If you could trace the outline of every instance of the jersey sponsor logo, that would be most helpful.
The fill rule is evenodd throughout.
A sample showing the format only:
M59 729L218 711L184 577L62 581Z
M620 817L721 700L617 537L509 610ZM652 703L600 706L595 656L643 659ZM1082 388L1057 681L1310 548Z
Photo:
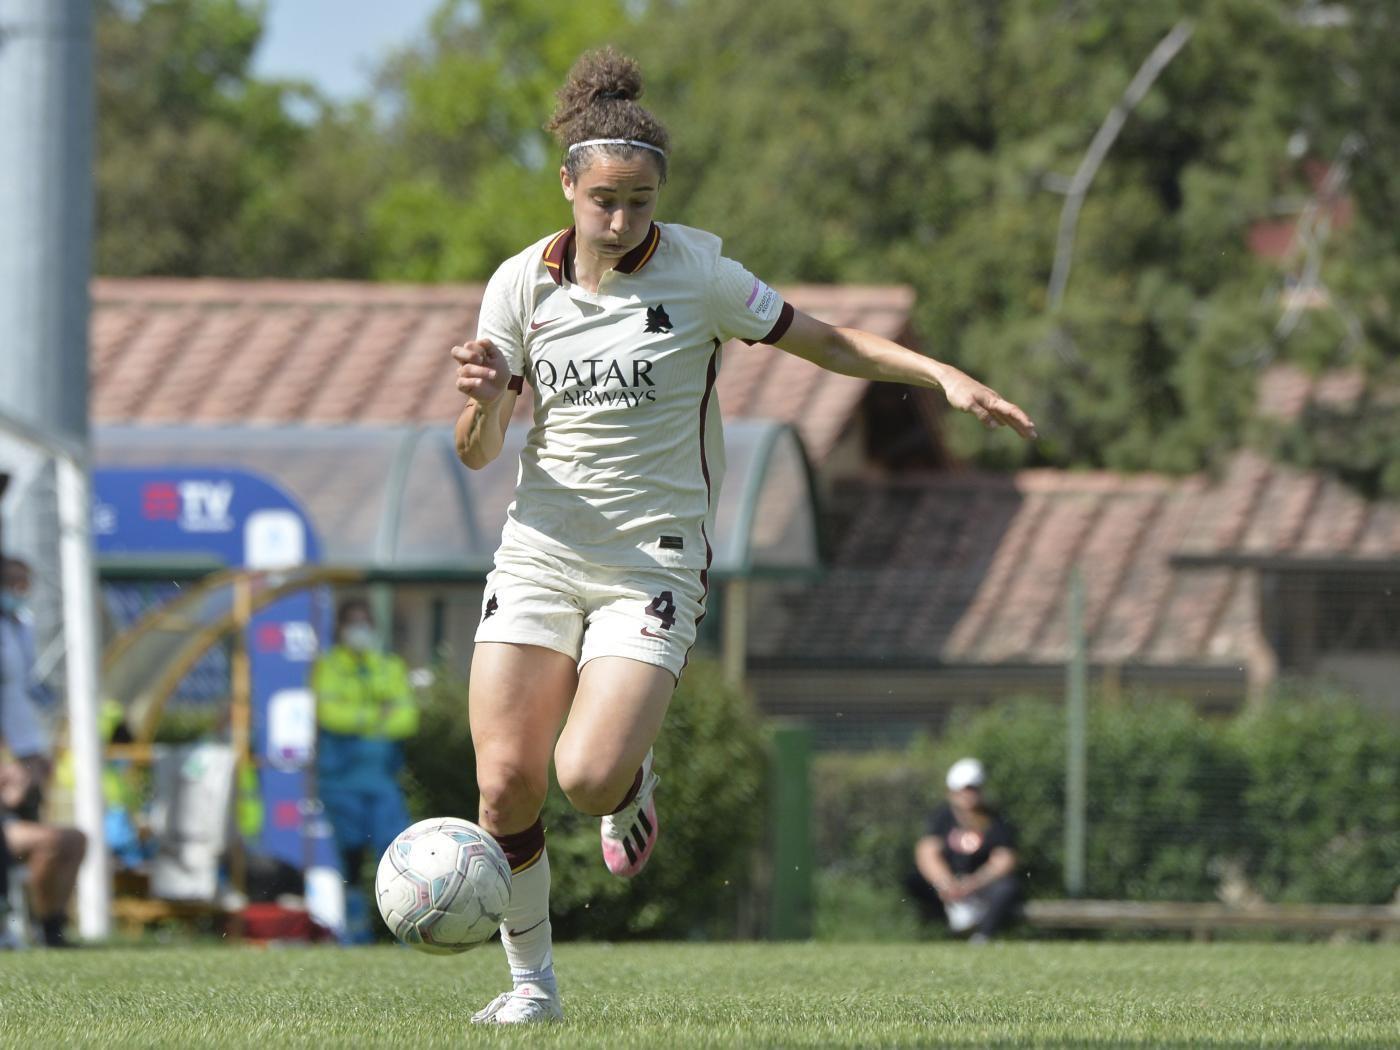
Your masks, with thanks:
M532 385L539 391L560 395L563 404L572 405L635 407L643 401L656 401L655 382L649 375L654 362L647 360L611 361L601 358L585 358L578 361L569 360L561 366L545 357L533 362Z
M673 331L673 325L664 308L664 303L656 306L647 308L647 317L645 329L645 333L665 333Z

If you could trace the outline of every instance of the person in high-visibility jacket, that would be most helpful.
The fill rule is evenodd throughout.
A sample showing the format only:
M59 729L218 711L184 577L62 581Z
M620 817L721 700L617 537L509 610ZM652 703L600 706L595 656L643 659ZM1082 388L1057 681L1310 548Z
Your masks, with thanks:
M335 835L347 883L359 883L367 851L376 861L395 836L410 822L398 776L403 764L402 741L416 734L419 726L419 711L403 659L381 651L369 604L355 597L339 605L336 629L337 644L316 660L311 673L311 686L316 697L318 726L317 759L318 792Z

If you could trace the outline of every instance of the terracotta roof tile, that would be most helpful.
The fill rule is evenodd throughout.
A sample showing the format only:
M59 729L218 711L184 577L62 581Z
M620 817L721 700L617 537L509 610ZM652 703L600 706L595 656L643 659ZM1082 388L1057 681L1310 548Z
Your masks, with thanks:
M479 285L439 286L327 282L99 278L92 283L92 413L98 423L176 422L233 423L449 422L460 404L447 348L474 333L482 289ZM727 345L718 386L721 408L728 417L754 416L793 423L799 430L814 461L824 458L850 421L868 385L865 381L832 374L768 346ZM914 297L907 287L801 286L783 290L793 305L833 324L858 326L891 338L906 339ZM529 415L532 400L523 397L516 415Z
M1359 532L1355 543L1349 552L1354 557L1366 559L1380 558L1393 560L1400 556L1400 505L1393 503L1372 504L1370 515Z
M1368 502L1341 482L1321 474L1273 463L1252 452L1236 453L1220 482L1211 485L1195 507L1193 517L1176 554L1194 561L1260 559L1276 562L1325 559L1338 562L1400 558L1400 535L1390 526L1400 512L1400 502Z
M1318 404L1335 410L1344 411L1354 408L1367 393L1367 377L1358 366L1327 371L1318 378L1315 390L1314 397Z
M836 490L835 519L847 521L827 577L806 594L801 608L772 630L756 624L755 651L823 661L886 659L931 665L1060 664L1067 658L1067 581L1071 566L1079 565L1086 587L1085 621L1091 659L1100 663L1230 666L1242 663L1255 625L1239 590L1248 570L1229 568L1173 568L1170 559L1207 489L1200 481L1030 470L1007 478L970 474L841 483Z
M1314 387L1314 380L1299 367L1292 365L1278 365L1267 369L1260 375L1256 395L1256 409L1261 416L1285 422L1296 420L1307 406Z

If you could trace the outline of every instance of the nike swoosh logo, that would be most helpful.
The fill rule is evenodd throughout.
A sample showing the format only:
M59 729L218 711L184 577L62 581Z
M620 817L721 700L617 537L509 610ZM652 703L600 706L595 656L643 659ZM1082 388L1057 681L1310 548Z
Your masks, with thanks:
M653 631L646 627L642 627L640 630L642 635L652 638L664 640L668 637L667 636Z
M507 929L508 935L513 937L520 936L533 930L542 925L546 920L543 919L524 930Z
M558 318L553 318L540 322L531 321L529 326L531 331L535 331L558 320Z

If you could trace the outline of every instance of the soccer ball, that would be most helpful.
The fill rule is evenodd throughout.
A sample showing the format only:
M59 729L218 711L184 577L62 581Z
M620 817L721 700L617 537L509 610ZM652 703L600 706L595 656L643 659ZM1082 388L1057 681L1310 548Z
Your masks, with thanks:
M430 954L455 954L474 948L489 939L503 921L511 890L510 867L499 845L491 835L473 822L455 818L434 818L419 822L402 831L386 850L378 866L375 885L377 904L385 923L400 941Z

